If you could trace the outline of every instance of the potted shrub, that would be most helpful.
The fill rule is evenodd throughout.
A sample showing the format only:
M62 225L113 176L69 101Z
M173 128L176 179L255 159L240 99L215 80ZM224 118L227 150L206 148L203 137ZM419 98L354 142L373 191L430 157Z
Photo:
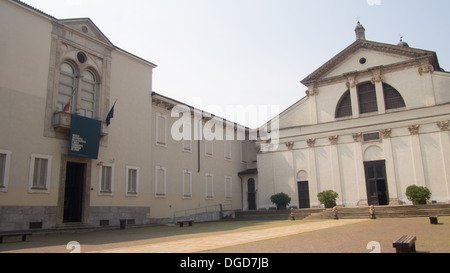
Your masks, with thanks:
M431 197L431 193L430 190L426 187L414 185L410 185L406 190L406 195L408 199L408 200L412 201L414 205L421 204L426 204L428 199L429 201Z
M336 207L336 201L339 196L339 194L332 190L321 191L317 196L318 198L320 203L325 205L325 208L333 208L335 205Z
M271 196L270 198L271 202L275 204L276 205L278 210L286 210L286 208L289 204L291 200L291 198L286 194L282 192Z

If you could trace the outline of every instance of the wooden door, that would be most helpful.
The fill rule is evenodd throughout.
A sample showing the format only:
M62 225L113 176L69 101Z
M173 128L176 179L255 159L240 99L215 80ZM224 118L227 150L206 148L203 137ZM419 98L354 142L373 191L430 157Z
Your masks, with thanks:
M299 208L310 208L309 188L309 186L308 181L300 181L302 182L298 182L298 190L299 204Z
M381 161L366 162L364 163L365 171L368 202L369 205L389 205L389 200L385 167L385 160Z

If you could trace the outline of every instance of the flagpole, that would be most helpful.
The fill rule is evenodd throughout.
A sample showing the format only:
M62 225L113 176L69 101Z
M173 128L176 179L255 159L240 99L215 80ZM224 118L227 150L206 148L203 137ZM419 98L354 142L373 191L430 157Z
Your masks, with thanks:
M106 120L107 127L108 126L110 125L110 121L114 116L114 112L115 104L117 103L118 99L116 99L113 105L108 113Z
M67 106L68 107L70 108L71 104L71 102L73 99L75 92L77 88L78 87L75 87L72 92L72 94L67 104L64 106L63 111L66 112L70 109L67 110L65 110Z

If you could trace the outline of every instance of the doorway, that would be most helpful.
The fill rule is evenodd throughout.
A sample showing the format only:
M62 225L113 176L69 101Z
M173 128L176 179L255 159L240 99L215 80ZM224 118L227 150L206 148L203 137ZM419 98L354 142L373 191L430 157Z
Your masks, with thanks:
M80 163L71 162L67 162L66 171L65 187L64 202L64 207L63 222L67 223L74 222L82 222L83 210L84 188L86 177L86 164Z
M248 195L247 197L248 201L248 209L251 210L256 210L256 193L255 180L252 178L250 178L247 182L248 189L247 193Z
M389 200L387 183L385 167L385 161L384 160L380 161L365 162L364 164L366 180L366 184L368 200L369 205L389 205Z
M309 186L308 181L302 181L298 182L298 189L299 207L300 209L305 208L310 208L309 190Z

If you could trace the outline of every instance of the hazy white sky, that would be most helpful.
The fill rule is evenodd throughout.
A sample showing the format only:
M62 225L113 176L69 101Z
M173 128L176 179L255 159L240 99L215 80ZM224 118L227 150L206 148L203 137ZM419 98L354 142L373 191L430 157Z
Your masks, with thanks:
M268 107L275 105L282 111L303 97L306 89L300 81L356 40L354 30L359 17L366 30L366 39L397 45L401 35L410 46L437 52L441 67L450 70L449 32L450 20L450 0L419 1L415 0L129 0L125 1L111 0L22 0L34 7L59 19L89 17L115 45L157 65L153 78L153 91L225 117L225 105L264 105ZM217 104L217 112L209 106ZM258 125L268 120L260 120Z

